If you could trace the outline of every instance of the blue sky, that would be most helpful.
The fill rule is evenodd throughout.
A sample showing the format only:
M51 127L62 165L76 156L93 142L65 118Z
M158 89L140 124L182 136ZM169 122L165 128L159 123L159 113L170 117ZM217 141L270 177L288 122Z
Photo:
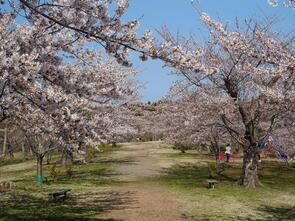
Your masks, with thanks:
M201 24L198 15L193 8L189 0L129 0L130 7L127 13L126 19L140 18L140 25L139 34L146 30L158 29L166 25L173 33L179 32L184 35L193 34L198 37L206 33ZM257 19L263 20L270 16L274 16L279 19L274 28L283 31L287 33L295 30L295 10L282 7L276 7L274 8L267 4L267 0L201 0L200 9L208 14L215 19L225 22L234 22L236 17L243 19L253 17ZM140 62L135 56L133 59L134 67L138 69L139 73L138 79L144 83L145 87L141 89L141 99L144 101L154 101L158 100L167 93L172 83L176 80L176 76L170 74L172 69L162 67L162 62L155 60L149 60L146 62Z
M153 30L161 28L166 25L171 32L176 34L178 32L185 36L192 34L198 38L202 38L206 32L200 21L199 16L191 4L191 0L129 0L130 7L124 19L129 20L140 18L140 24L139 33L142 33L146 30ZM295 10L279 6L274 8L269 5L266 0L199 0L200 4L199 9L204 12L208 13L210 16L223 22L234 22L237 16L240 20L251 18L263 20L274 16L279 19L274 28L287 33L291 32L295 33ZM167 93L170 87L177 77L170 73L174 70L167 68L163 68L162 62L158 60L152 60L150 59L146 62L141 62L135 54L132 58L134 66L139 72L138 79L142 84L140 91L142 101L157 101ZM9 7L4 4L4 9Z

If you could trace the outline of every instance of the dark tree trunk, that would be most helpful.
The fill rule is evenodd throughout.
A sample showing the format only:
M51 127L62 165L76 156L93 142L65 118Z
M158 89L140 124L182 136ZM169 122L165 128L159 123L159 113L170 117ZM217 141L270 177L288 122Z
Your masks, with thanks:
M9 143L8 144L8 151L10 158L10 159L14 159L14 153L12 145Z
M213 155L214 154L216 162L217 164L219 161L219 150L218 143L211 140L210 151Z
M62 159L62 167L66 167L69 163L72 164L74 159L73 158L73 154L69 149L65 148L63 152Z
M258 174L258 164L259 160L258 151L258 141L256 132L258 128L259 117L262 113L257 108L253 117L253 110L242 103L238 103L238 108L245 130L244 138L246 142L244 146L243 167L241 176L239 182L242 185L249 188L254 188L260 185ZM224 81L228 93L234 100L239 101L239 89L235 81L230 78L225 78ZM240 133L230 130L230 133L234 133L236 135Z
M26 156L25 147L24 143L21 144L22 152L22 158L24 162L26 160Z
M37 181L41 183L43 182L43 157L42 155L38 155L37 158Z
M219 167L220 162L219 153L220 155L219 150L219 140L218 135L215 129L215 127L212 127L211 129L210 144L211 142L210 148L211 152L215 155L216 165L215 165L217 170Z
M246 129L244 138L249 141L248 142L248 146L245 146L244 149L243 162L243 166L242 173L240 179L240 184L248 188L254 188L261 185L259 181L258 172L259 154L259 150L258 143L256 137L256 132L255 134L256 129L255 125L252 120L247 124L246 125Z
M259 181L258 173L258 169L259 155L258 148L255 144L254 146L251 146L244 150L243 162L243 166L242 173L240 179L240 184L248 188L254 188L261 185L261 184Z

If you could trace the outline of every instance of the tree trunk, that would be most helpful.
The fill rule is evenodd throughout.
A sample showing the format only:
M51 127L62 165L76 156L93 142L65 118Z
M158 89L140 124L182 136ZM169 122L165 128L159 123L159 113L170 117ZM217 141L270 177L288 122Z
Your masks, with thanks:
M212 152L215 156L216 165L216 169L220 168L219 167L220 162L219 153L220 155L219 151L219 147L218 136L216 132L215 133L214 128L215 127L211 128L211 133L210 140L211 146L210 144L211 149L210 147L211 154Z
M117 145L118 144L114 141L111 142L112 146L112 147L116 147Z
M47 155L46 153L43 160L45 164L49 165L50 163L50 156L48 152Z
M214 155L215 157L216 163L219 159L219 154L218 147L214 144L216 143L211 142L213 141L211 139L209 149L209 153Z
M243 106L239 106L239 110L244 124L245 126L245 131L244 138L248 141L248 145L245 145L244 149L243 162L243 166L242 173L240 179L240 184L248 188L254 188L262 185L259 181L258 173L259 151L256 132L258 127L256 126L258 125L255 119L252 119L250 115Z
M22 142L21 146L22 150L22 158L24 162L26 160L26 156L25 147L24 143Z
M246 149L244 150L243 163L243 167L241 176L239 182L239 184L244 186L248 188L254 188L258 186L261 186L261 183L259 182L258 171L258 166L259 158L258 147L255 145L251 145Z
M42 183L44 181L43 174L43 157L44 156L41 155L37 156L37 182Z
M65 167L70 163L71 165L73 162L73 154L70 150L69 151L66 147L63 152L62 159L62 163L61 161L62 167L66 168Z
M4 136L3 145L3 149L2 154L4 158L6 154L7 137L7 128L5 128L4 131Z
M8 144L8 151L10 158L10 159L14 159L14 153L12 145L9 143Z

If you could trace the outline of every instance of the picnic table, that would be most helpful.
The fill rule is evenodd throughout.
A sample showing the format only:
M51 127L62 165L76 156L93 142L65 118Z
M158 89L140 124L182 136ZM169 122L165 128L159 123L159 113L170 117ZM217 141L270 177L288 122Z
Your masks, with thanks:
M56 202L60 200L64 201L67 197L67 193L71 191L71 189L65 188L63 189L62 189L55 191L51 193L49 193L49 196Z
M216 180L207 180L209 190L210 189L214 189L216 184L219 182Z

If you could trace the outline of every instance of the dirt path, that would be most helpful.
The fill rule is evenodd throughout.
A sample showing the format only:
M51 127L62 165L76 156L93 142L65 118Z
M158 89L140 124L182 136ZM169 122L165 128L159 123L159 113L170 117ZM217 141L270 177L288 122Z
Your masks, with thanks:
M161 186L154 184L146 184L143 182L132 182L129 184L119 187L112 188L112 190L126 196L126 194L132 195L132 201L122 209L113 210L101 217L105 220L144 221L168 221L189 220L188 218L184 218L179 205L173 195L168 190ZM120 162L116 168L116 172L118 172L118 179L125 181L139 181L146 178L151 178L161 174L161 168L170 166L170 162L165 162L165 166L163 163L160 156L164 150L160 147L159 143L147 143L143 144L135 144L124 147L113 157L115 161Z
M169 192L159 186L153 185L128 185L123 187L116 188L112 189L122 195L126 195L128 194L132 196L132 201L122 209L112 210L107 214L103 218L107 220L126 221L174 221L183 220L182 217L179 206Z
M160 145L156 143L148 143L144 144L137 144L129 145L124 147L119 151L118 151L114 157L117 161L122 162L117 165L116 170L120 174L117 178L121 180L128 181L137 181L144 178L153 177L160 175L161 167L158 166L159 162L159 156L155 156L153 153L160 149Z

